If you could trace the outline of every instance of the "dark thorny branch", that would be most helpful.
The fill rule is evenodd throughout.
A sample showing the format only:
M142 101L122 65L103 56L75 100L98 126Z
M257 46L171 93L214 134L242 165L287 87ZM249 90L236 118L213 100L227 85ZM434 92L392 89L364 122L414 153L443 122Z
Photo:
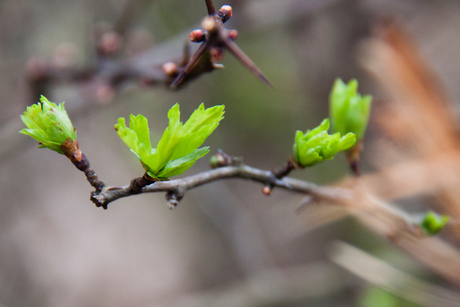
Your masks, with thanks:
M201 24L203 29L192 31L189 38L193 42L203 42L190 58L190 49L188 40L185 44L182 57L172 57L166 60L159 60L152 58L145 62L146 54L139 54L130 59L123 59L118 56L123 48L123 35L134 14L144 6L146 1L136 0L130 0L112 29L100 26L95 28L94 39L96 59L94 64L79 68L73 66L71 58L72 50L64 50L63 62L58 63L34 57L30 59L26 71L30 86L32 98L46 93L49 85L58 82L68 82L79 84L93 83L99 85L93 98L104 99L101 95L105 92L112 92L124 84L130 82L136 82L143 86L155 86L162 85L175 90L182 88L190 81L206 73L223 67L219 62L223 56L223 50L226 49L257 77L271 88L272 85L255 64L236 44L234 40L237 36L237 31L224 28L223 24L232 16L232 7L225 4L217 13L211 0L206 0L209 16L205 17Z
M220 61L223 55L223 50L226 49L234 56L249 70L258 78L268 86L272 88L273 86L269 80L265 77L260 69L256 65L238 46L234 41L238 34L236 30L229 30L225 28L223 24L232 16L232 8L228 5L224 5L217 13L211 0L206 0L206 4L208 9L208 16L203 19L201 25L202 29L192 31L189 39L193 42L201 42L200 46L190 59L187 64L177 77L172 84L173 88L178 87L197 64L203 57L208 58L209 56L212 63L216 63Z

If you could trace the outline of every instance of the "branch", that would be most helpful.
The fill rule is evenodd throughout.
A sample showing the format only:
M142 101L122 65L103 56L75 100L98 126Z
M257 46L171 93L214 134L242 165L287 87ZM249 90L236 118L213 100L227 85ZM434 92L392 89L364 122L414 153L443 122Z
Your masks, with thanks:
M410 214L379 199L369 193L359 179L349 182L347 188L342 187L320 186L310 182L286 177L278 179L272 171L262 170L241 164L239 165L225 166L180 179L165 181L158 181L137 190L132 184L139 182L140 178L133 179L130 185L122 187L114 187L106 186L99 191L92 192L91 199L96 205L106 208L108 204L120 198L142 193L165 192L169 207L174 208L184 196L187 191L205 184L224 179L235 178L248 180L261 183L265 186L277 187L294 192L311 196L318 203L332 203L342 206L353 214L362 224L375 233L401 247L414 257L454 284L460 287L460 251L446 242L436 237L428 238L424 237L417 222Z
M291 187L287 178L283 180L276 179L271 171L266 171L243 165L237 166L228 166L200 173L186 178L167 181L158 181L142 188L140 193L164 192L168 192L169 197L168 202L171 207L175 207L180 200L188 190L215 181L227 178L240 178L247 179L269 185L281 187L303 193L310 193L309 185L314 185L303 181L290 179L297 182ZM123 187L105 187L98 193L93 192L91 199L98 207L106 207L111 202L123 197L139 194L131 184ZM305 184L303 187L301 183Z

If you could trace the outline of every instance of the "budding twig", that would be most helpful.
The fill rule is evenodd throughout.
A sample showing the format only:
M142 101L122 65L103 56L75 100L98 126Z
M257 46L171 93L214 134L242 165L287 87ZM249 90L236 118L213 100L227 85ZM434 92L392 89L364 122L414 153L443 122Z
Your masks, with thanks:
M105 187L105 183L100 180L94 170L91 166L89 161L85 155L81 151L79 148L78 141L76 140L71 140L70 138L63 142L60 146L63 151L65 156L74 164L76 168L84 173L86 177L88 182L99 192Z
M266 195L270 195L273 188L275 186L273 182L276 179L281 179L286 176L292 171L297 168L296 164L293 159L292 156L282 167L272 171L272 176L269 183L262 189L262 192Z
M204 18L201 24L201 29L190 32L190 40L193 42L201 42L200 46L184 68L171 85L172 88L177 88L184 80L194 67L205 54L209 54L213 63L219 62L223 54L223 49L228 49L230 53L234 56L249 70L264 83L272 89L274 85L264 76L262 72L257 66L238 46L234 41L237 36L237 30L227 30L223 25L232 15L232 8L228 5L224 5L217 13L211 0L206 0L208 12L208 16Z

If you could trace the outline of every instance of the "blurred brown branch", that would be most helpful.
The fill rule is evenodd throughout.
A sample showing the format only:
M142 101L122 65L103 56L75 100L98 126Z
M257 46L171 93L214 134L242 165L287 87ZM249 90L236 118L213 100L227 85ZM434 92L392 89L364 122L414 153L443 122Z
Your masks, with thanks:
M330 264L322 262L317 262L309 264L283 268L267 269L232 283L223 287L198 292L186 293L178 297L177 296L163 304L156 302L155 306L186 307L204 307L227 306L235 306L262 307L275 304L284 305L310 298L316 298L320 296L328 296L344 290L344 285L339 282L341 274L338 268Z
M402 272L386 263L350 245L343 242L334 242L330 257L332 261L365 280L388 291L393 294L404 298L419 305L428 307L435 306L453 307L458 305L460 298L460 293L449 290L427 282L404 272Z
M428 66L414 43L397 22L391 19L386 19L376 29L374 37L364 43L362 64L381 84L392 98L384 105L380 106L381 111L376 120L379 126L386 134L388 138L399 146L398 155L406 161L399 165L380 167L381 171L368 178L377 193L386 197L405 197L429 193L436 196L438 206L453 217L456 221L460 220L460 196L458 186L460 182L460 146L457 122L450 109L450 104L439 84L437 76ZM456 240L460 240L460 226L456 223L453 227ZM384 156L387 152L385 148L380 147L379 155Z

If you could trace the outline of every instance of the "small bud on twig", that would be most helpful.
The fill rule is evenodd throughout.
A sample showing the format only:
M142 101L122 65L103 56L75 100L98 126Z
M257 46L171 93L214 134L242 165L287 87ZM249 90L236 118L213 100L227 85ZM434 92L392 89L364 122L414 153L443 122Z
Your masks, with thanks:
M193 30L189 35L189 40L192 42L203 42L205 39L205 35L204 31L200 29L195 29L197 30Z
M238 36L238 31L234 29L230 29L232 30L228 30L228 37L232 40L236 40L236 39Z
M222 20L224 23L231 18L232 14L232 7L229 5L223 5L220 10L219 9L218 15Z
M214 47L210 49L209 52L211 59L212 62L215 63L222 61L224 53L223 54L223 49L220 47Z
M272 189L270 186L264 186L262 189L262 193L268 196L270 196Z
M213 169L216 168L232 165L232 157L220 150L218 150L218 153L212 156L210 160L210 164Z
M172 62L168 62L164 64L163 63L162 69L165 74L170 77L174 77L175 76L179 73L178 68L176 64Z
M111 31L103 34L101 37L97 47L99 52L103 55L108 56L112 55L118 51L121 48L122 44L122 38L118 33Z

